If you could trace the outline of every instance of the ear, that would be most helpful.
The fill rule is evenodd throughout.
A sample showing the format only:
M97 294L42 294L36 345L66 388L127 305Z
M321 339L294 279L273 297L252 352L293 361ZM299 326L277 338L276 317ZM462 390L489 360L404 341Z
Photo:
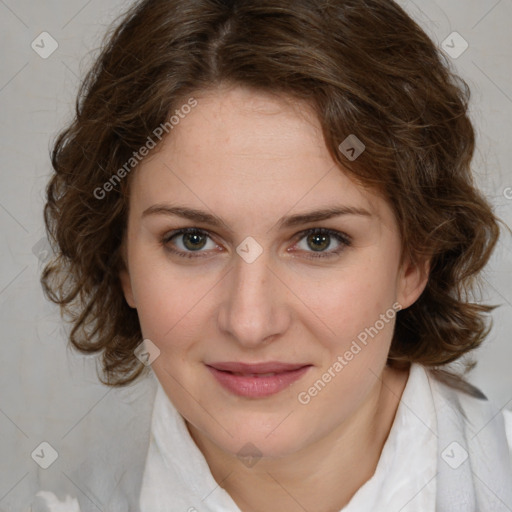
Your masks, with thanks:
M398 279L397 296L397 300L404 309L412 305L420 296L424 290L428 281L430 269L430 259L426 258L414 263L408 256L404 261L401 267Z
M119 273L119 277L124 295L125 299L129 306L136 309L136 305L134 297L133 292L127 261L126 247L124 242L121 247L122 263L122 267Z

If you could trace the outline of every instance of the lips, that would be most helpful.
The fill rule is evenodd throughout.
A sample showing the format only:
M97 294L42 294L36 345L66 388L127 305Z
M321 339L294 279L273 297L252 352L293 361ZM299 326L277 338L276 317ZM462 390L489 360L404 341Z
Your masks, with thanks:
M275 394L283 390L302 377L312 365L306 364L298 364L278 362L269 362L253 364L234 362L218 362L205 365L220 384L226 389L235 395L254 398L261 398Z
M213 363L208 365L218 370L237 374L250 375L259 375L272 373L274 374L297 370L297 369L310 365L304 364L293 364L278 362L270 362L253 364L230 362L221 362L217 363Z

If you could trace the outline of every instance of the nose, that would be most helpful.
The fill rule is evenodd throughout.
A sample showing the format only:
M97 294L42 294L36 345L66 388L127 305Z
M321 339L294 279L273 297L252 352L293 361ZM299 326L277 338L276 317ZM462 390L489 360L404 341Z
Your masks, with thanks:
M223 333L235 339L238 344L246 348L255 348L269 343L279 338L288 329L291 318L289 299L291 293L278 275L278 271L271 268L265 252L251 263L246 262L243 258L236 256L234 267L226 276L225 291L225 298L218 312L218 319L219 327Z

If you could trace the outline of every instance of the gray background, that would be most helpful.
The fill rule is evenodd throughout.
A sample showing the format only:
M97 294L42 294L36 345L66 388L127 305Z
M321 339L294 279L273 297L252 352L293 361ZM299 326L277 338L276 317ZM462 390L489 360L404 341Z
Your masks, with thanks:
M0 464L0 510L5 510L21 496L40 472L29 455L43 441L48 441L68 458L75 457L77 433L85 440L90 433L86 427L91 418L108 428L110 413L122 391L112 391L97 382L93 358L76 354L65 347L64 332L57 308L44 299L39 283L44 254L42 211L45 186L50 172L49 147L57 132L72 116L78 83L92 59L108 25L130 3L122 0L0 0L0 34L2 57L0 72L1 145L0 202L0 320L3 327L0 366L0 426L2 450ZM455 70L469 83L473 94L471 111L478 135L474 168L479 183L503 220L512 225L512 146L510 139L512 132L512 0L457 0L399 1L439 45L455 30L469 43L469 47L459 58L450 58ZM512 373L510 363L512 355L512 242L506 232L485 274L483 298L502 305L493 313L494 328L486 344L476 353L479 363L470 378L500 407L512 408ZM30 45L45 30L58 42L58 49L45 60ZM59 471L56 464L46 471Z

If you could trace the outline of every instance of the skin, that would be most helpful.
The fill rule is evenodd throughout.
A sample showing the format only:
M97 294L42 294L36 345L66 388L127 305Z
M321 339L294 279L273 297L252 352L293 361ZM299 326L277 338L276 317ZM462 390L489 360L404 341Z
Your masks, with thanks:
M298 394L308 390L350 347L359 334L378 320L396 301L405 309L417 299L426 285L429 264L413 265L407 261L400 265L401 245L398 226L392 210L383 198L359 186L334 162L325 145L318 120L308 105L248 89L227 87L194 95L199 105L176 126L159 149L145 159L131 176L129 218L123 247L126 265L120 276L127 304L137 309L144 338L150 339L162 352L151 366L171 401L186 420L189 431L205 457L214 477L244 512L270 510L338 512L374 473L409 373L385 366L395 320L389 322L306 406L298 402ZM223 389L204 364L218 361L256 362L277 361L312 365L304 377L279 393L265 398L240 398ZM279 218L332 205L365 209L369 215L345 215L288 228L278 227ZM164 203L203 210L223 218L226 228L162 213L142 215L147 208ZM316 245L300 232L313 228L327 228L347 234L352 241L347 247L331 236L329 245L321 249L332 256L314 259ZM250 235L264 251L253 263L247 263L235 250ZM196 227L209 233L198 241L180 235L163 245L161 239L179 228ZM263 456L250 468L236 454L251 442ZM169 253L169 248L194 254L194 242L203 257L187 258Z

